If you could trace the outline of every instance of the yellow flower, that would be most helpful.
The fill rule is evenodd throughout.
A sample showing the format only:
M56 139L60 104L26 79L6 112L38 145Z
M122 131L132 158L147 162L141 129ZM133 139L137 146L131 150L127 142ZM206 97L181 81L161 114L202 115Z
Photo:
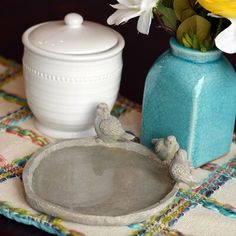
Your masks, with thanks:
M236 18L236 0L198 0L199 4L203 6L206 9L214 14L222 16L226 18Z
M232 53L236 53L236 0L198 0L196 1L200 3L200 5L212 13L229 19L231 21L231 25L219 34L215 39L215 43L217 48L218 48L224 52L232 54Z

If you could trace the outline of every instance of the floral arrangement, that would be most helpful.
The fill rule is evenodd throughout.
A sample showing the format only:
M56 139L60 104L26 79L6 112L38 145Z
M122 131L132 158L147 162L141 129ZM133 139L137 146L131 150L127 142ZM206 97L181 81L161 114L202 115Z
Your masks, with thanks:
M203 52L211 49L216 46L221 50L228 53L236 53L236 0L117 0L118 4L110 5L117 10L107 19L107 23L111 25L113 24L118 25L126 22L133 18L138 17L137 29L140 33L149 34L150 25L153 19L157 19L159 27L163 28L171 34L175 36L178 42L181 43L188 48L198 49Z

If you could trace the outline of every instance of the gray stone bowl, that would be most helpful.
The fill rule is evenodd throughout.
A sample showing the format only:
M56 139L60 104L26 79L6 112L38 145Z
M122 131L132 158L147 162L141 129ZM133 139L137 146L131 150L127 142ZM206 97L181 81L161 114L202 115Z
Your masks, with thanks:
M106 143L99 141L94 137L81 139L60 141L45 147L36 152L27 163L23 172L23 181L27 200L30 205L37 210L70 221L92 225L125 225L140 222L157 213L167 205L174 197L178 190L178 188L169 175L168 167L162 165L154 153L140 144L132 142L122 142Z

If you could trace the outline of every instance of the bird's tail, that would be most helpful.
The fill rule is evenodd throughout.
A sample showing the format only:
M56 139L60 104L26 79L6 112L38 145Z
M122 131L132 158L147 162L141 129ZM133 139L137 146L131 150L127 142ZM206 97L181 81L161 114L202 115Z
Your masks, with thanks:
M186 190L190 188L190 189L194 189L198 187L199 187L200 183L197 182L193 180L194 181L183 182L179 182L179 187Z
M192 181L188 183L189 187L192 189L199 187L199 183L195 181Z
M136 138L135 137L133 134L131 134L126 132L125 131L123 135L121 135L120 140L123 141L130 141Z

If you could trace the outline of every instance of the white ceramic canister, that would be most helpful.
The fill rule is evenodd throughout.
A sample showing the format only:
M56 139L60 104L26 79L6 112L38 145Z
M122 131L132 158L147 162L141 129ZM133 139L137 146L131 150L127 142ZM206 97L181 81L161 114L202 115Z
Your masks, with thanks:
M36 127L43 133L51 137L60 138L72 138L90 136L94 135L93 121L97 104L104 102L108 104L111 109L114 104L118 94L120 83L122 68L122 51L124 47L124 39L119 33L108 27L94 22L86 21L79 14L71 13L65 16L64 21L55 21L43 23L30 28L24 33L22 38L24 46L23 67L23 73L25 81L27 102L36 118Z

